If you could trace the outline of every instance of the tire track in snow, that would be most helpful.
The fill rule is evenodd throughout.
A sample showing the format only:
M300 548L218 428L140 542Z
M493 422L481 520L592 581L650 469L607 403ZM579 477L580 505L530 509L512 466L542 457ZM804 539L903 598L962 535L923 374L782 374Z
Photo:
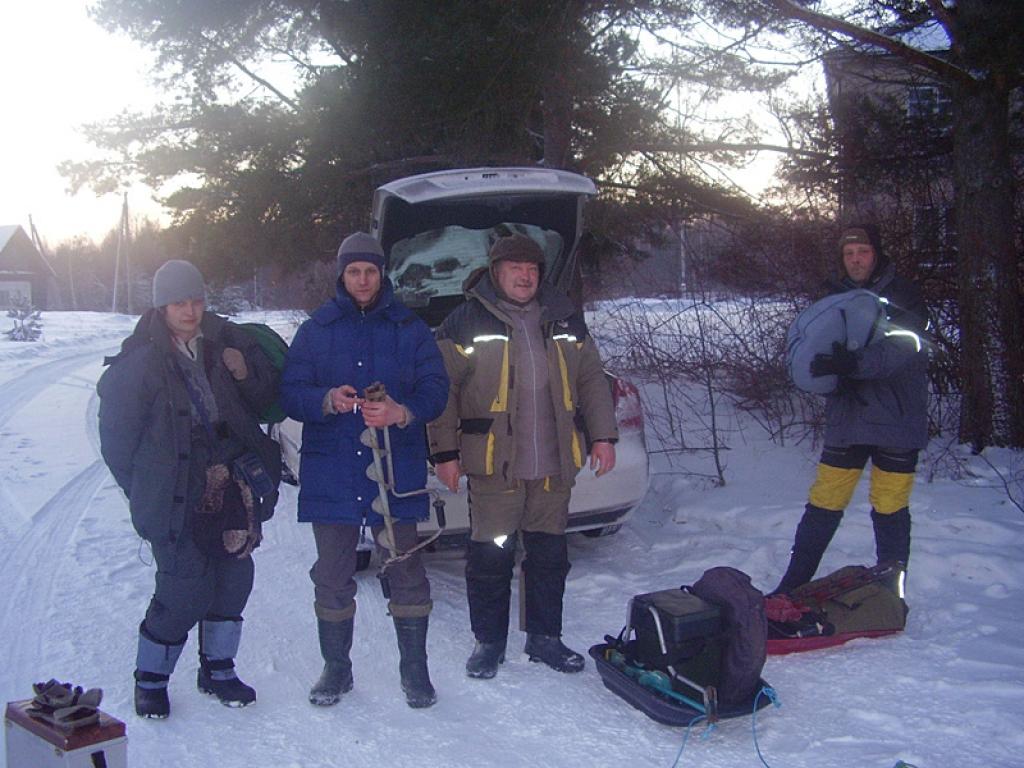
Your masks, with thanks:
M108 343L91 350L55 360L32 367L16 378L0 386L0 429L28 403L42 392L47 387L58 383L63 377L88 364L97 362L98 357L112 350Z
M6 586L7 596L3 613L3 626L25 628L12 633L13 642L5 650L5 665L9 674L24 674L33 667L38 655L39 634L33 628L45 627L62 600L55 592L56 576L67 563L66 559L75 533L109 474L103 462L97 458L56 491L34 514L29 522L10 533L10 546L3 547L6 555L0 567L0 582ZM94 364L104 347L36 366L15 380L0 386L0 427L49 387L58 386L67 375L84 366ZM97 396L93 392L84 413L86 433L98 457ZM7 493L0 486L0 505Z

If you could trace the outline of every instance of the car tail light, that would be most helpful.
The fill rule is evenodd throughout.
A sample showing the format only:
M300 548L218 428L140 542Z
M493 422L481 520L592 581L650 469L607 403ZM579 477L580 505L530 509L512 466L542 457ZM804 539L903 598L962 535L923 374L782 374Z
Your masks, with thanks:
M617 423L620 431L635 432L643 430L643 415L642 406L638 390L633 384L616 377L612 381L612 393Z

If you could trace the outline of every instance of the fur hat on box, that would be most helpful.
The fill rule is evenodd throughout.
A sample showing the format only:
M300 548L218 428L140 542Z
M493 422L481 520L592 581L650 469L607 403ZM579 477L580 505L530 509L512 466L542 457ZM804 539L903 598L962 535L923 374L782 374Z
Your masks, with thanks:
M337 254L337 262L339 273L343 273L347 266L355 262L368 262L377 266L383 276L385 265L385 258L384 253L378 241L369 234L362 232L356 232L343 239Z
M182 301L198 299L205 299L205 285L203 277L199 270L190 262L182 260L168 260L154 274L152 285L153 293L153 306L159 308Z

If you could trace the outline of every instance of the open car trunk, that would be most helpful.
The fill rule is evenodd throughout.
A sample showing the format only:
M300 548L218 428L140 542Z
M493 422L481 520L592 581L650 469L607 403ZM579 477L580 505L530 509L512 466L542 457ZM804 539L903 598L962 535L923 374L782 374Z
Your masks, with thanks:
M388 271L398 297L435 328L462 299L462 283L474 270L487 264L487 252L495 239L517 232L533 238L545 253L544 280L566 291L571 291L576 273L576 250L579 241L584 201L597 192L592 180L568 171L524 168L481 168L430 173L401 179L378 188L374 196L372 229L388 257Z

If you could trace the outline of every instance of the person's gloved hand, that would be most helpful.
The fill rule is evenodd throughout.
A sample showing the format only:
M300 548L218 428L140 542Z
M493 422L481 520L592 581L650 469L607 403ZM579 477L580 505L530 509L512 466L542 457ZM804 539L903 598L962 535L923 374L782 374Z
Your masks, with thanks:
M827 375L836 375L842 377L850 376L856 372L857 366L857 357L855 353L850 351L841 342L832 342L832 354L818 354L811 360L810 369L812 377L819 377Z
M241 381L248 377L248 371L246 362L244 356L240 350L230 347L226 347L223 351L222 355L223 361L235 380Z

